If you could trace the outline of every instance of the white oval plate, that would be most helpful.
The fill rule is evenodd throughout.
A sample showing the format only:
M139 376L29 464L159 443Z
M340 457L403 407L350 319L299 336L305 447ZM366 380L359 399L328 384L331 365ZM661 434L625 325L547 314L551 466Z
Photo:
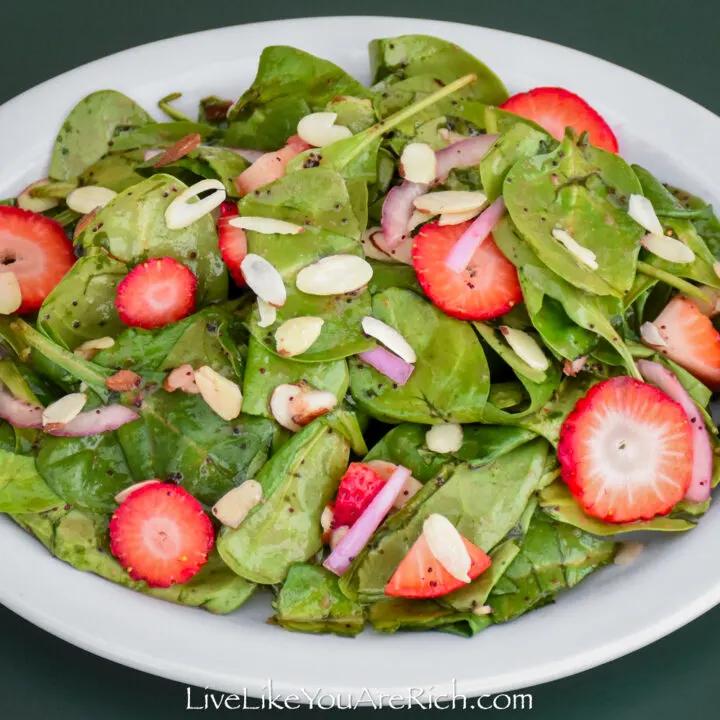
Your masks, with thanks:
M629 653L684 625L720 601L720 571L715 550L720 544L720 507L714 506L695 530L681 536L657 537L632 566L604 569L551 605L470 640L439 633L376 634L368 631L353 640L285 632L264 622L271 613L268 595L262 593L232 616L220 617L151 599L60 563L8 519L0 517L0 601L39 626L87 650L138 669L199 686L259 695L271 679L274 693L286 694L306 690L361 694L363 689L407 695L411 687L476 695L519 688L569 675ZM493 67L513 93L539 85L559 85L578 92L602 113L618 134L623 156L648 167L666 180L717 201L719 194L710 182L720 166L720 120L705 109L674 92L615 65L554 44L494 30L436 21L372 17L346 17L292 20L226 28L166 40L119 53L64 74L29 91L0 108L0 195L4 196L45 175L53 139L65 115L82 96L100 88L117 88L149 108L170 91L183 91L189 110L201 96L213 94L235 98L252 82L261 50L271 44L292 44L332 60L368 82L367 42L374 37L416 33L434 34L456 42Z

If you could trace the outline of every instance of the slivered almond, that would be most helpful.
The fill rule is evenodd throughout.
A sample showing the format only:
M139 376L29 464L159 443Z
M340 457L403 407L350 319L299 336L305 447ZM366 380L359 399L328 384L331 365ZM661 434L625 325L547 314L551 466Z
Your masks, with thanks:
M80 235L91 223L95 217L97 213L97 208L79 218L77 222L73 231L73 239L77 239Z
M465 583L470 583L469 571L471 566L471 558L461 536L455 527L445 516L435 513L428 516L423 523L423 534L428 544L431 553L447 572L457 579Z
M364 333L377 340L407 363L415 363L417 360L417 354L401 333L389 325L371 316L365 316L361 322L362 328Z
M480 211L475 209L464 213L447 213L441 215L438 221L438 226L444 226L460 224L476 217Z
M0 315L9 315L17 311L22 306L22 295L20 286L16 276L12 271L0 272Z
M294 399L300 395L303 391L303 386L297 383L285 383L277 386L272 393L269 404L271 414L281 426L293 432L298 432L302 427L293 420L293 414L291 410L291 405Z
M214 179L205 179L187 188L170 203L166 209L164 215L166 226L172 230L188 227L201 218L210 213L222 204L226 198L226 189L221 181ZM204 198L192 202L200 193L213 191Z
M474 607L472 611L474 615L481 616L486 616L492 614L493 610L490 605L480 605L475 607Z
M293 235L305 232L305 228L299 225L278 219L255 216L238 216L228 221L229 224L235 227L256 232L263 234L270 234Z
M332 506L327 505L324 509L321 515L321 527L324 532L331 531L334 514Z
M400 509L424 486L418 480L411 476L407 480L393 503L393 508ZM387 481L392 474L397 468L397 464L381 460L374 460L364 463L377 472L380 477Z
M349 526L342 526L333 530L330 539L330 549L334 550L340 542L345 536L349 530Z
M141 382L141 376L134 372L129 370L122 370L105 380L105 385L109 390L119 392L129 391L138 387Z
M263 299L258 296L257 303L259 319L257 323L259 327L264 328L272 326L276 322L277 316L277 312L276 308L263 300Z
M533 337L524 331L506 326L500 326L499 329L505 338L508 344L521 360L534 369L543 371L548 369L550 363L547 357Z
M82 393L73 393L64 396L44 409L42 417L43 426L54 425L64 425L70 422L81 413L87 402L88 398L86 394Z
M207 404L218 416L227 421L237 418L241 413L243 399L242 392L237 384L221 375L208 366L201 366L195 373L195 382L203 398Z
M366 258L388 262L392 260L390 256L380 249L377 243L377 239L381 236L384 238L381 227L373 227L365 231L361 238L361 242Z
M367 285L372 278L373 272L372 266L361 256L346 254L338 254L325 257L318 261L301 269L296 278L296 287L303 293L318 296L338 295L359 290Z
M430 184L436 179L437 173L437 157L434 150L428 144L415 142L407 144L403 150L400 159L399 170L400 176L411 182L422 184Z
M480 211L487 202L487 197L484 193L477 191L437 191L420 196L414 200L414 207L426 213L438 214L455 213L464 213L474 210Z
M93 359L97 353L103 350L108 349L114 346L115 342L112 337L108 336L89 340L83 343L74 350L75 355L89 361Z
M449 144L453 144L467 139L469 138L466 136L450 130L447 128L441 128L438 130L438 134L441 139Z
M301 139L311 146L318 147L322 147L342 139L348 138L352 136L352 132L346 126L335 125L337 118L337 113L331 112L316 112L305 116L299 122L297 128L297 133Z
M425 212L415 209L412 213L408 222L407 231L409 233L413 231L417 227L430 221L435 215L435 213Z
M614 564L619 565L628 565L635 561L644 548L644 544L636 541L628 541L620 544L620 547L614 558Z
M646 250L659 257L670 262L681 264L687 264L695 261L695 253L686 245L682 242L674 238L664 235L648 234L641 239L641 243Z
M713 269L716 275L720 278L720 261L717 261L713 263Z
M186 156L200 145L202 141L202 136L198 133L192 133L183 137L156 157L153 163L153 168L158 168L172 163Z
M331 392L310 389L300 393L291 400L289 406L292 422L300 427L304 427L315 419L330 412L337 404L337 397Z
M563 365L563 372L566 376L575 377L585 366L587 362L587 356L582 356L573 360L565 359Z
M275 332L276 348L278 353L283 356L290 357L299 355L307 351L320 336L324 322L322 318L311 316L303 316L285 321Z
M640 330L641 336L643 341L650 346L662 348L668 346L665 340L662 336L657 326L653 323L649 322L642 323Z
M126 488L116 495L114 499L119 505L123 502L133 493L137 490L143 487L162 482L158 479L152 479L136 483Z
M463 429L461 425L456 423L444 423L433 425L426 433L426 444L429 450L436 453L443 454L452 453L457 451L462 447L463 441Z
M663 231L662 225L658 217L650 200L642 195L636 194L631 194L629 200L628 213L633 220L651 234L662 235Z
M36 188L49 184L51 182L49 178L45 178L28 185L17 197L17 205L22 209L38 213L43 213L59 205L61 201L57 198L33 197L31 191Z
M267 303L279 308L285 304L287 295L282 276L276 268L264 258L250 252L241 262L241 270L250 289L254 291L258 297L263 299Z
M115 197L117 193L111 189L99 186L82 186L70 192L66 199L66 203L69 209L82 214L87 214L106 205Z
M225 494L212 508L212 513L224 525L234 529L238 527L247 516L250 511L262 501L263 495L262 486L256 480L248 479Z
M193 368L190 364L184 364L170 371L163 383L163 388L170 393L179 390L188 394L199 394L200 391L195 381L195 372Z
M593 270L598 270L598 265L595 253L577 243L571 235L561 228L554 228L551 235L566 248L579 262Z

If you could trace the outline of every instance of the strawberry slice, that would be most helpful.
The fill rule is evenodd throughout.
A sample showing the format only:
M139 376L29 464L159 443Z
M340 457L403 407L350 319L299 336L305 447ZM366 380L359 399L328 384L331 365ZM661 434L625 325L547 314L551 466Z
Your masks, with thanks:
M147 329L158 328L180 320L193 312L195 305L195 297L197 286L197 279L190 269L172 258L164 257L149 260L133 269L118 286L115 304L121 320L125 325Z
M389 596L408 598L431 598L443 596L458 589L466 584L448 572L432 553L424 532L414 543L386 586L385 594ZM463 542L470 556L471 564L468 574L471 579L475 579L491 565L491 560L482 550L462 536Z
M380 476L373 468L361 463L351 463L341 480L334 506L333 527L336 528L344 526L351 527L366 508L385 483L386 479Z
M37 310L45 299L70 269L75 261L72 242L68 238L60 224L56 221L37 213L9 206L0 206L0 273L11 272L15 274L21 290L22 303L17 312L23 314Z
M720 390L720 335L711 322L694 301L682 296L677 296L672 299L653 323L657 328L666 345L657 349L687 370L713 390Z
M134 580L143 580L153 587L168 587L174 583L184 583L196 574L206 562L215 542L212 523L199 502L183 488L176 485L156 482L137 489L126 498L112 516L109 527L112 552Z
M217 229L219 241L219 249L224 262L225 262L234 281L240 287L246 287L245 279L240 267L243 260L247 254L247 238L244 230L231 225L230 220L239 215L235 203L224 202L221 206L221 215L217 222Z
M424 225L414 239L412 251L412 259L419 283L432 302L450 316L465 320L485 320L501 316L523 300L516 269L498 249L491 235L486 238L474 253L466 269L459 273L450 269L445 262L452 248L473 221L455 225L441 226L436 222Z
M616 137L607 123L587 102L577 95L565 89L556 87L538 87L527 92L514 95L504 102L500 108L533 121L542 127L557 140L563 140L566 127L570 127L578 134L588 131L590 143L597 147L615 153L619 151Z
M281 149L264 154L238 176L234 179L234 183L240 195L245 195L284 176L287 164L295 157L311 147L298 136L293 134L287 141L285 146Z
M665 514L684 497L691 480L693 451L691 423L681 406L655 387L628 377L617 377L597 384L577 404L562 426L558 451L562 477L577 500L587 513L608 522L633 522Z

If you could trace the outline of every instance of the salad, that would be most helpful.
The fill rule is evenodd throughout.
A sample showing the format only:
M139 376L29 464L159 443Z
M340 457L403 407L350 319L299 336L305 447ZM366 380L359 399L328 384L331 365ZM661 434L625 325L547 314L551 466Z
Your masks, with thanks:
M468 52L443 39L412 35L371 42L372 86L366 87L331 62L291 47L266 47L254 82L237 100L206 96L193 120L172 105L179 93L161 99L162 122L120 92L100 89L80 101L63 122L52 150L49 173L0 205L0 509L63 561L144 594L218 613L233 613L254 593L265 592L275 611L269 621L291 631L356 635L368 624L379 631L434 629L469 636L545 605L608 563L628 563L643 549L630 532L690 532L708 509L718 477L718 437L708 406L720 383L720 224L708 203L621 159L616 136L598 112L570 90L545 86L509 97L499 77Z

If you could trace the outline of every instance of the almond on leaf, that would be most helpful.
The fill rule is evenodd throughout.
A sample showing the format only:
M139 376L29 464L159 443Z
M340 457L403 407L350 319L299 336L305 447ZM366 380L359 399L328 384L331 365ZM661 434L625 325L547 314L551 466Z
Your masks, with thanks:
M237 384L221 375L208 366L201 366L195 373L195 382L203 398L207 404L218 416L227 421L237 418L241 412L243 398L241 390Z
M322 318L311 316L302 316L304 317L293 318L282 323L275 332L276 347L278 354L288 357L297 356L307 351L320 336L324 322Z
M247 516L250 511L262 501L263 495L262 486L256 480L248 479L225 494L212 508L212 513L223 525L236 529Z

